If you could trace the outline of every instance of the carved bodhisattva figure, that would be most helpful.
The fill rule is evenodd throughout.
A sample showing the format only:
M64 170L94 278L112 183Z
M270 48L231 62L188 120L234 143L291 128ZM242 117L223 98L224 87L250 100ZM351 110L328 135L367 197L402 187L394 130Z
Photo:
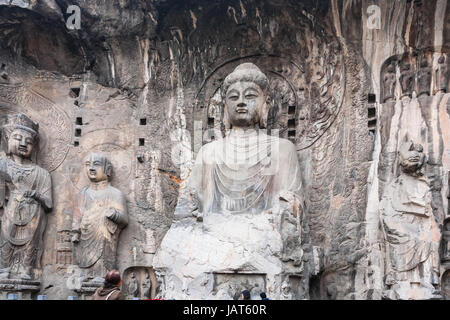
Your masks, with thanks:
M276 299L281 297L281 280L286 273L308 276L307 268L302 262L304 255L302 248L302 229L306 230L301 193L301 177L298 157L295 147L290 141L265 133L269 105L267 91L269 84L267 77L253 63L243 63L227 76L222 87L224 106L224 121L228 131L225 138L204 145L199 151L186 188L181 193L175 213L175 221L166 235L153 261L154 270L164 279L162 296L175 298L208 299L218 298L218 289L214 279L214 273L240 273L248 276L265 274L268 294ZM297 299L306 298L308 293L303 291Z
M113 172L113 168L111 163L104 155L97 153L91 153L85 158L84 163L88 178L90 179L90 185L83 188L78 195L76 208L74 213L72 229L73 235L72 240L76 245L75 255L77 264L82 268L88 268L87 276L104 276L108 270L116 269L116 251L119 234L122 229L128 224L128 218L125 198L122 192L110 185L109 180L112 176Z
M386 270L385 282L386 286L385 297L389 299L432 299L438 297L436 289L439 283L439 251L440 231L432 212L431 203L431 191L424 175L425 156L423 152L423 147L410 141L402 144L399 154L401 172L399 176L389 184L385 191L380 204L381 217L386 249Z
M33 269L40 267L40 261L43 248L43 236L46 226L46 215L52 208L52 185L50 173L34 163L33 156L37 150L38 134L39 125L23 114L9 115L7 122L2 131L2 138L7 147L6 157L0 154L0 182L2 189L6 191L0 199L0 206L4 207L2 213L0 208L1 220L0 245L0 265L2 277L14 279L20 278L28 280L33 277Z

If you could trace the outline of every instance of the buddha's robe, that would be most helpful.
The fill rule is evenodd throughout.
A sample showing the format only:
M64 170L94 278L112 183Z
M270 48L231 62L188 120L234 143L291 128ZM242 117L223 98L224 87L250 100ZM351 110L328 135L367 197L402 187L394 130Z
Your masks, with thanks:
M176 298L214 298L209 275L216 272L233 272L266 273L268 278L268 292L274 292L279 289L278 276L285 271L284 260L296 260L295 267L288 272L299 273L302 249L300 243L300 221L294 215L283 210L281 202L292 210L294 201L301 207L301 177L297 153L294 146L290 141L265 134L262 130L237 134L233 131L228 136L205 145L200 149L186 187L181 193L175 213L175 221L165 236L154 259L154 267L166 275L165 284L166 295ZM284 194L286 201L279 201ZM202 219L192 218L193 214Z
M301 180L298 158L295 147L289 140L267 135L263 131L254 131L244 134L231 134L226 137L203 146L199 152L188 183L188 189L197 190L200 206L199 210L205 215L211 212L250 213L259 213L276 205L278 201L278 197L282 191L290 191L300 196Z
M0 158L0 177L1 183L5 185L6 195L4 199L0 199L0 203L4 204L4 209L1 219L0 246L0 268L11 268L10 273L20 272L18 268L23 267L28 268L39 267L43 246L43 234L45 230L47 218L45 211L49 211L52 207L52 184L50 174L44 169L34 164L24 165L19 164L7 158ZM36 190L40 195L41 201L33 198L23 196L24 192Z
M76 249L76 260L78 265L82 268L92 268L99 273L115 268L116 253L118 237L120 232L128 223L128 218L126 206L126 201L121 191L109 185L104 188L98 189L93 189L89 187L84 187L79 193L77 199L77 204L74 215L72 229L80 232L80 239ZM111 219L106 216L110 211L114 212ZM103 276L101 273L97 276Z

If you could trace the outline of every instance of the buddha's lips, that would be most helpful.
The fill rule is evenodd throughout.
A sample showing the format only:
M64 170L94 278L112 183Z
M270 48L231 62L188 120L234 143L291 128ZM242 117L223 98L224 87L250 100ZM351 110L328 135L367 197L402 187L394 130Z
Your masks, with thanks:
M237 109L236 107L236 112L239 113L248 113L248 109L247 108L239 107Z

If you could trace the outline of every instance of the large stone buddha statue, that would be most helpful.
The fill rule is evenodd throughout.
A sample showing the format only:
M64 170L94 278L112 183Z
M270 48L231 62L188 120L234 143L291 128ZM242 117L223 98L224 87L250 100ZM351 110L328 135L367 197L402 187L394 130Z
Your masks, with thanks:
M257 66L251 63L240 64L224 81L222 91L225 106L224 119L227 129L226 137L204 145L200 150L186 186L180 193L173 224L165 236L155 257L153 265L162 282L161 297L180 299L212 299L225 296L220 284L230 277L235 277L243 286L258 282L258 288L267 292L272 299L282 298L281 283L289 283L295 292L293 298L307 298L308 274L310 266L304 263L310 253L307 228L303 215L303 202L301 198L301 178L298 157L295 147L289 140L266 134L266 126L268 110L268 79ZM229 292L227 297L232 298L235 292ZM238 289L252 290L247 286Z

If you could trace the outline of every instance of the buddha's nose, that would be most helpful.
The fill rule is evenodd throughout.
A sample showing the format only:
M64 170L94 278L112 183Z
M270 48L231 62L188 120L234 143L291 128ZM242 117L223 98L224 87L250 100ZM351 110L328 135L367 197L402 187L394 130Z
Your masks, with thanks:
M241 101L237 104L237 107L239 107L243 108L247 106L245 102Z

